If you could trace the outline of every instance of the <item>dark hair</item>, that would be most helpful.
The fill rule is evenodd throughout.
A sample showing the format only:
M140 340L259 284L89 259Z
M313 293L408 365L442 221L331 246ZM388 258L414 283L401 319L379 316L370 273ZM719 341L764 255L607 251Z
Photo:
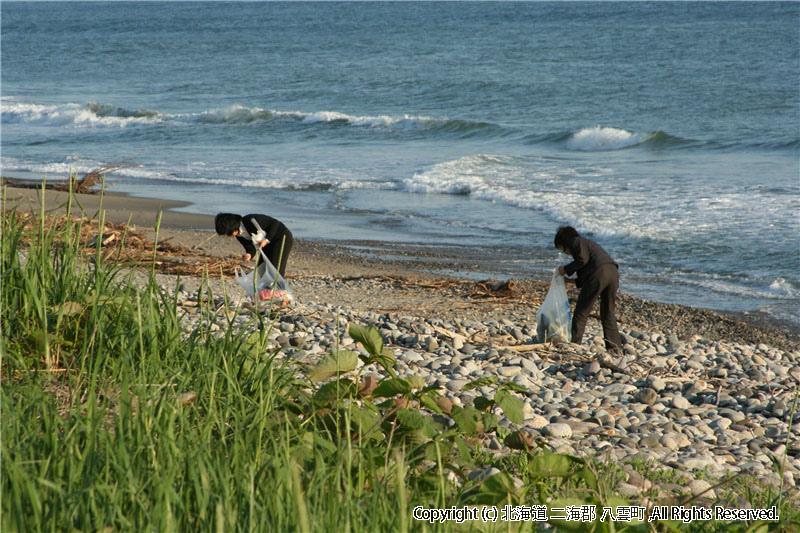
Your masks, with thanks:
M240 226L242 218L240 215L231 213L218 213L215 218L215 225L216 233L220 235L224 235L228 236L232 235L234 231L238 230Z
M558 228L558 229L554 239L554 247L559 248L564 247L569 248L569 245L574 238L579 237L578 233L573 227L569 226L562 226Z

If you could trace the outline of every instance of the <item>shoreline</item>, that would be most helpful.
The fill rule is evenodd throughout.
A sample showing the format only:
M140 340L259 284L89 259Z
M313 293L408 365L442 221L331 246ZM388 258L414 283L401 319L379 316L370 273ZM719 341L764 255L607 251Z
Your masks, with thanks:
M425 310L456 316L471 316L511 314L527 321L535 322L535 312L549 285L545 280L513 277L517 300L502 302L502 311L497 300L489 306L462 305L465 291L488 279L506 281L504 276L485 276L486 265L481 265L469 254L457 253L457 248L444 246L435 250L430 245L404 244L376 241L319 241L311 239L297 239L291 258L287 278L298 296L334 302L343 307L356 306L370 310ZM747 313L726 312L644 299L621 291L618 306L618 320L629 327L657 330L683 337L701 334L713 339L768 344L787 349L800 349L800 326L781 322L757 312ZM213 236L213 216L173 211L190 203L137 197L107 190L101 197L106 222L129 223L152 240L159 210L162 211L159 240L179 243L189 248L199 244L197 250L216 257L235 257L242 253L236 240ZM333 291L318 289L307 293L300 280L313 278L349 280L372 278L451 281L461 293L436 295L430 290L384 290L383 294L367 295L357 289L352 294L340 287ZM6 205L37 211L41 208L37 190L6 186ZM45 194L45 210L56 213L69 198L69 193L49 190ZM100 205L101 195L73 195L88 216L96 216ZM573 297L578 293L572 288L569 295Z

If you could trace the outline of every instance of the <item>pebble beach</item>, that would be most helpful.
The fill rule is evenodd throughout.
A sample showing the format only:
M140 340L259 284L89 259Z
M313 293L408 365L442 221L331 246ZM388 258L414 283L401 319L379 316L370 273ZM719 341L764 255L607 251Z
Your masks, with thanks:
M298 240L286 275L296 300L293 305L272 311L269 338L279 357L310 365L335 348L365 350L346 334L349 323L375 326L396 357L399 377L419 376L454 405L471 405L476 396L490 393L489 389L465 387L476 379L494 376L501 382L511 381L527 391L517 395L524 403L524 424L511 424L497 408L501 424L518 431L529 444L541 444L557 452L614 461L625 472L616 490L638 502L652 495L713 499L731 477L749 476L766 485L789 487L792 498L800 496L800 417L796 407L800 377L800 343L795 332L752 323L711 311L647 301L622 293L618 313L624 346L621 356L613 356L604 350L599 320L590 318L583 345L537 343L535 315L549 284L536 280L512 280L511 285L488 280L478 282L435 274L420 268L430 262L368 260L334 244ZM255 308L234 279L215 277L205 279L158 274L158 282L164 291L177 297L183 327L188 332L204 320L221 332L230 320L238 331L258 327ZM222 257L240 254L237 243L205 232L169 224L159 230L159 238L191 246ZM510 454L515 445L490 435L482 442L489 454ZM119 206L107 205L106 219L128 220L122 195ZM657 487L640 474L641 466L668 473ZM361 376L383 377L380 367L360 368ZM214 299L207 309L198 305L203 293ZM11 190L7 198L20 200L28 192ZM473 476L487 476L492 472L474 472ZM167 220L181 220L173 212ZM97 200L86 196L87 205ZM578 296L573 286L569 296Z

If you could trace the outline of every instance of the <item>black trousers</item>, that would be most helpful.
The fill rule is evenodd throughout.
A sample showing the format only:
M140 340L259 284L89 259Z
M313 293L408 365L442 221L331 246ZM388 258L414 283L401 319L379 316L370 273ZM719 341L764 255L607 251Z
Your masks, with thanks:
M269 242L263 249L264 253L268 259L281 275L285 277L285 271L288 258L293 246L294 241L292 233L288 230L283 234L278 236ZM262 260L259 253L258 265Z
M618 268L613 264L602 264L583 281L582 287L576 304L572 322L572 337L571 342L580 344L582 340L589 315L595 301L600 297L600 313L606 349L610 351L621 350L622 344L615 315L616 299L619 283Z

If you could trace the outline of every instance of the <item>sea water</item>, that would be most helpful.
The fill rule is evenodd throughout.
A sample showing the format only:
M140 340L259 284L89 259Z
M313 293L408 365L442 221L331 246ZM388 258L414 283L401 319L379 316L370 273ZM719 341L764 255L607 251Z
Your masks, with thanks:
M281 218L300 237L347 244L367 240L459 248L479 259L474 276L535 276L547 279L552 268L567 261L552 246L556 227L568 223L606 248L620 264L622 290L653 299L734 311L759 311L800 325L800 3L585 3L417 2L411 3L3 2L2 15L2 175L64 179L111 163L125 166L107 178L113 191L189 201L192 212L261 212Z

